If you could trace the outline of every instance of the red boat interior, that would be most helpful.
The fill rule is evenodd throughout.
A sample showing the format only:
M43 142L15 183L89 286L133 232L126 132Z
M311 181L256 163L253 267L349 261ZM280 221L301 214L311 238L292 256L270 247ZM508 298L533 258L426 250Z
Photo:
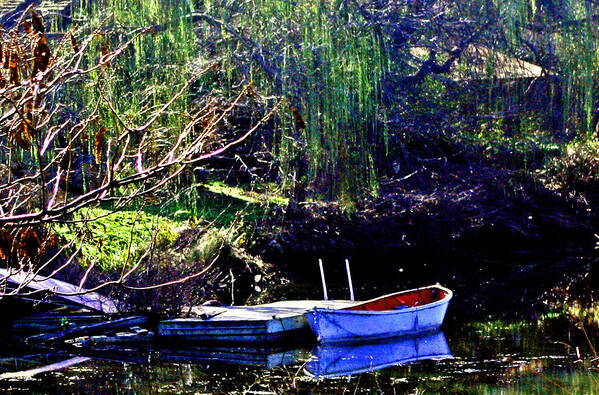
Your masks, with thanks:
M398 294L367 301L361 304L346 308L343 310L385 311L420 306L438 301L444 298L449 292L439 288L425 288L423 289Z

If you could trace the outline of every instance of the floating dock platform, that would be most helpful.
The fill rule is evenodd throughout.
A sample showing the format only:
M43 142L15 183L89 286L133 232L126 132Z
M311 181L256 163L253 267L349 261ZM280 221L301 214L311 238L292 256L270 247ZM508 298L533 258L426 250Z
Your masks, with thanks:
M191 310L198 318L183 318L166 320L159 322L157 332L159 337L175 340L244 343L269 343L303 338L313 336L305 316L306 312L315 307L336 309L349 307L357 303L350 301L341 301L304 300L300 301L285 301L253 306L230 306L225 307L199 306Z

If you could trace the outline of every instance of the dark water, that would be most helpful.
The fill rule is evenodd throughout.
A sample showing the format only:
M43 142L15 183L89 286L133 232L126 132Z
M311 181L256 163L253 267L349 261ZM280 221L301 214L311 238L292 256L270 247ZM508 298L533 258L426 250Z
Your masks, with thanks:
M599 375L587 340L573 329L554 325L485 323L481 324L454 325L443 332L356 346L258 349L238 348L212 348L193 346L172 348L165 345L130 349L74 352L70 350L30 349L6 333L0 342L0 392L20 393L291 393L363 393L418 394L427 393L510 394L526 393L537 394L599 394ZM46 366L62 361L72 365L56 371L40 373L31 377L8 377L9 373Z

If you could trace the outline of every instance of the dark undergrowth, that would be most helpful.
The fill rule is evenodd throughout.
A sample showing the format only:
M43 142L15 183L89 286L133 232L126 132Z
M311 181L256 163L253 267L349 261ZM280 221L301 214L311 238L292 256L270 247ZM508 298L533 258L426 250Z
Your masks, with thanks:
M512 317L531 317L569 300L592 305L597 296L592 285L597 227L594 201L586 198L593 194L592 179L570 194L568 181L558 184L565 171L554 164L569 161L568 173L576 173L575 167L590 164L582 160L575 164L570 151L531 145L514 148L508 144L490 149L488 140L485 144L452 140L441 134L420 134L403 151L413 165L381 179L378 196L349 207L335 203L313 202L281 209L276 217L268 218L259 223L260 239L252 250L269 262L276 262L276 268L291 280L293 287L277 287L272 298L320 297L319 287L312 286L319 278L317 259L324 259L331 293L338 298L348 297L343 260L349 257L362 299L405 288L439 282L457 291L452 313L457 317L484 318L491 316Z

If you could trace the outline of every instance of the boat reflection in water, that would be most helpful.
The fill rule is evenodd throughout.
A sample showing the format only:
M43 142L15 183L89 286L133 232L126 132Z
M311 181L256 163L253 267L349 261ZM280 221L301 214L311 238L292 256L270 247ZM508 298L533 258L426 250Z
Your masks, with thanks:
M407 336L363 343L322 344L312 350L279 346L256 347L240 346L212 346L190 345L174 348L164 345L154 348L146 344L131 348L115 346L99 347L83 347L53 354L35 354L33 359L22 355L14 359L5 358L0 365L0 379L30 378L38 374L52 372L95 359L106 361L116 361L141 365L160 363L222 365L242 365L269 369L291 365L297 366L307 360L305 369L309 375L318 378L324 378L350 375L380 369L391 366L429 359L440 359L452 357L446 340L442 332L431 332L413 336ZM16 360L32 360L27 365L15 364Z
M305 368L309 374L317 378L326 378L351 375L381 369L391 366L405 364L423 360L452 358L448 344L442 331L424 333L414 336L407 336L366 343L342 344L325 344L317 346L313 351L312 355Z

